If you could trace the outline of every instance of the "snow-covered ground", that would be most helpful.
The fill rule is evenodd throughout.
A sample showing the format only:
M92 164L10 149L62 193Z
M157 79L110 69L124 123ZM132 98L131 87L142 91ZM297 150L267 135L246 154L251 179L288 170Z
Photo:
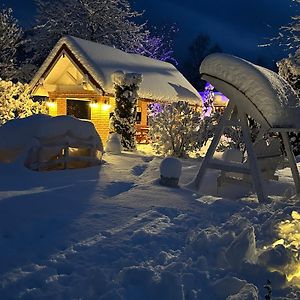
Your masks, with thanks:
M269 203L258 204L255 195L247 192L248 187L227 186L217 191L215 180L216 172L212 171L207 174L200 195L185 189L184 184L189 182L196 173L200 159L183 160L181 188L166 188L158 183L160 158L140 153L123 153L119 155L104 155L105 162L100 166L86 169L45 172L34 172L21 167L18 162L10 165L0 164L0 299L146 299L182 300L199 299L226 299L230 300L263 299L266 293L265 284L270 279L273 291L272 299L300 299L300 291L296 284L300 284L300 275L296 276L300 266L298 259L300 223L300 204L294 195L293 183L289 169L279 170L279 182L270 182L267 187L271 199Z

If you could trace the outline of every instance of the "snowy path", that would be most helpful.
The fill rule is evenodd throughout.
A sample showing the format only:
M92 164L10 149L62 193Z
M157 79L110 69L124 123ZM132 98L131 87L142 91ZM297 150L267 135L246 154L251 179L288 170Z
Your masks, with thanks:
M277 295L287 295L292 290L282 287L282 277L273 275L264 267L255 265L238 270L229 265L231 257L228 253L230 246L245 228L254 228L258 248L271 243L275 237L274 226L278 219L286 217L292 210L291 206L274 217L273 212L281 211L281 207L294 204L292 199L285 203L287 197L281 197L282 192L293 195L291 179L287 173L279 185L272 186L275 203L267 205L258 205L248 196L240 200L234 200L213 196L200 196L184 189L173 189L160 186L157 182L160 159L132 154L124 154L120 156L106 156L107 162L99 168L47 173L35 173L22 169L12 168L0 173L0 299L160 299L191 299L223 299L238 292L248 282L257 286L262 294L266 279L273 279L279 287ZM182 182L188 182L195 173L199 161L184 161ZM227 291L220 295L220 289L213 285L228 274L242 279L238 282L232 278ZM212 184L207 184L202 192L214 188ZM211 172L206 179L209 183L215 175ZM261 274L253 276L253 272Z

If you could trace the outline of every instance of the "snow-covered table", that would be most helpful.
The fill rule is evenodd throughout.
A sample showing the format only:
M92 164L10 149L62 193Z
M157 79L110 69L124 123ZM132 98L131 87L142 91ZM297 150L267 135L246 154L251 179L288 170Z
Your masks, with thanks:
M212 142L202 163L197 175L192 183L193 187L199 188L206 169L210 168L251 174L258 197L259 201L266 199L264 191L260 172L252 144L247 119L247 115L251 116L261 125L264 132L280 132L282 136L286 153L288 157L296 188L297 194L300 194L300 181L299 174L289 140L288 136L288 132L295 131L300 129L300 102L295 92L289 84L275 72L253 64L243 59L226 54L215 53L205 58L200 67L201 78L211 83L216 89L224 94L230 101L217 128ZM217 162L212 158L222 134L224 127L234 125L241 126L250 164L250 169L242 164L240 166Z

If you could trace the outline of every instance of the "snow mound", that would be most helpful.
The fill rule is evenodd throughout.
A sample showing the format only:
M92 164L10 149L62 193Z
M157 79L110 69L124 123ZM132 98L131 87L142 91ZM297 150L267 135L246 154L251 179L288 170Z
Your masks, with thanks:
M271 127L292 127L299 128L300 104L298 97L293 89L284 79L274 72L265 68L258 66L240 58L226 54L216 53L206 57L200 67L200 72L201 76L208 76L214 86L231 100L236 101L243 101L242 106L248 113L255 107ZM244 98L239 97L241 94L245 96Z
M55 140L60 139L65 136L72 137L67 141L70 145L78 139L84 140L88 140L94 144L94 147L102 153L103 151L103 147L102 142L94 126L90 121L80 120L70 116L63 116L51 117L47 115L39 114L24 118L16 119L9 121L0 127L0 161L5 162L9 162L13 161L23 152L31 148L37 139L55 142Z

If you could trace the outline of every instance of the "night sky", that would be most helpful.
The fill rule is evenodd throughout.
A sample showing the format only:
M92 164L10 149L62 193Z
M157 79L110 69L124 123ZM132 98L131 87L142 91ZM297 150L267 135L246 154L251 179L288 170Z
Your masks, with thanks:
M217 0L213 1L193 0L153 0L149 1L141 0L132 1L133 7L139 11L145 10L144 19L147 19L149 24L159 26L176 24L178 31L174 37L175 47L175 53L180 62L187 53L188 46L199 33L204 33L210 36L212 40L220 45L224 52L230 53L256 62L258 58L263 59L267 64L272 65L272 62L289 54L275 47L270 47L262 48L257 45L264 44L268 41L266 38L276 35L280 26L289 22L291 16L297 13L295 5L293 5L291 0ZM20 21L22 25L28 27L32 21L35 9L33 0L0 0L6 5L14 8L14 14Z

